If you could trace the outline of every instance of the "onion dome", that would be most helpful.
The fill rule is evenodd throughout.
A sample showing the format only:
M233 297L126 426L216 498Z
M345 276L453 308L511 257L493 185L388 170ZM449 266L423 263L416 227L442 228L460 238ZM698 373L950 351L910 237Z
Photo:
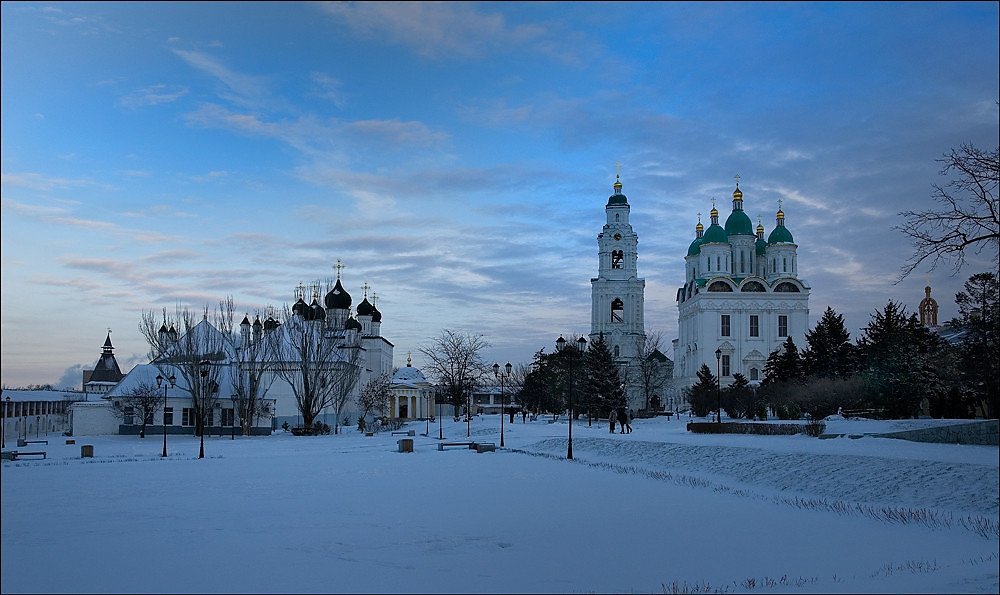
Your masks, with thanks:
M771 233L768 238L768 244L783 243L794 243L792 235L788 229L784 225L784 212L779 208L776 215L777 226Z
M628 206L627 197L621 192L622 188L622 185L620 181L620 175L616 175L616 181L613 186L614 190L614 194L609 197L607 207L616 206Z
M380 323L382 319L382 315L380 311L378 310L376 306L373 305L372 310L372 321L374 322L378 322Z
M165 334L168 332L167 328L165 324L162 324L158 332L158 334Z
M311 311L311 317L308 318L311 320L325 320L326 316L326 313L323 307L318 303L318 299L315 297L309 307Z
M178 333L173 325L172 324L168 331L168 335L170 340L174 342L178 341Z
M352 303L351 296L343 287L339 278L338 278L334 287L331 291L326 294L324 301L327 309L349 309Z
M710 211L711 223L703 238L702 244L713 243L728 243L728 233L718 223L718 211L713 205L713 209Z
M276 329L280 325L271 315L264 321L263 326L264 330L268 331Z
M242 327L250 327L251 325L247 315L246 314L243 320L240 325Z
M308 319L310 315L308 311L310 307L304 302L303 298L300 297L291 308L293 314L301 316Z
M262 323L260 320L259 315L255 317L255 320L253 324L253 328L255 332L259 332L262 328Z
M366 296L361 303L357 307L356 311L358 316L371 316L373 312L374 308L372 304L368 300Z
M361 332L363 327L353 316L348 318L345 324L345 330L356 330L357 332Z
M700 220L696 226L696 237L689 247L687 255L689 256L693 256L697 255L700 251L700 247L703 242L703 238L704 228Z
M743 210L743 203L742 194L737 183L737 187L733 194L733 210L725 224L725 229L728 235L753 235L752 224L749 218Z

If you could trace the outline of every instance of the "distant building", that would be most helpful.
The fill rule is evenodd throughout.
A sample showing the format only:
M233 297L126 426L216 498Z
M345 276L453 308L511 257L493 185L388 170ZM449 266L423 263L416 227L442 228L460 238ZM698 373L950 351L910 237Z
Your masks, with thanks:
M678 322L678 339L674 340L674 375L678 389L695 384L698 369L704 364L721 377L722 386L730 384L738 371L754 383L762 380L764 365L769 354L780 347L791 336L798 347L803 347L808 326L809 285L799 276L797 266L797 245L785 223L785 215L780 206L776 214L776 226L765 241L763 227L759 222L755 231L743 207L743 194L737 183L732 199L732 210L723 227L719 223L719 211L712 206L710 227L705 231L699 219L696 233L685 258L686 283L677 290Z
M126 376L121 371L113 352L114 348L110 339L110 330L103 345L101 354L93 370L84 370L82 384L84 392L92 394L106 394Z
M922 325L933 328L938 326L938 305L935 299L931 297L931 286L925 286L925 296L921 301L918 307L920 321Z
M434 387L419 369L412 366L411 356L407 355L407 365L395 371L391 379L390 390L389 417L405 419L423 419L434 417L435 393Z

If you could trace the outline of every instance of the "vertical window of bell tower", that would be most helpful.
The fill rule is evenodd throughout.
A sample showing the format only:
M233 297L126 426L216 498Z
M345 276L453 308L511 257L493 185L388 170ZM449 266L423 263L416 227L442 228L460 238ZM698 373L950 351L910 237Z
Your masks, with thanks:
M613 250L611 256L611 265L612 269L622 269L623 267L624 254L623 250Z
M619 298L615 298L611 304L611 321L619 323L623 322L623 318L624 306L623 301Z
M617 214L616 212L616 216L615 221L618 222L620 221L620 214Z
M785 257L783 257L783 272L787 272L787 258Z
M613 351L613 356L617 359L620 355L620 347L617 345L615 345Z
M740 253L741 258L740 259L740 272L743 273L745 272L745 254L742 250Z

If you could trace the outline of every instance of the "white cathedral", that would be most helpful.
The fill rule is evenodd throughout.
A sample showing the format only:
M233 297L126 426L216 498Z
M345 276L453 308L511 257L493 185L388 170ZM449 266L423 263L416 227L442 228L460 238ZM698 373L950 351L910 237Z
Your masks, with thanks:
M808 326L808 303L810 286L798 276L796 246L785 222L785 215L780 206L776 214L776 226L765 240L763 227L759 222L755 231L743 207L743 194L738 185L732 195L732 210L723 227L719 225L719 214L714 205L711 211L711 224L706 231L699 220L696 229L696 236L685 257L685 284L677 290L678 320L678 338L673 341L675 383L679 386L689 386L697 381L697 371L703 363L721 379L721 386L731 384L734 373L742 373L752 384L762 380L764 365L769 354L779 349L789 336L801 349Z

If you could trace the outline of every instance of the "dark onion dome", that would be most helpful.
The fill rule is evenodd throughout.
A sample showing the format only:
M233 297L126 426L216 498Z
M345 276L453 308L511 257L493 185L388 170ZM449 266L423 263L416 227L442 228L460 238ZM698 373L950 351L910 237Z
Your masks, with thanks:
M169 335L170 340L176 342L178 339L178 333L173 325L171 325L168 332L168 337Z
M317 299L315 297L309 307L312 313L310 320L326 320L326 313L324 308L319 304Z
M706 231L701 244L714 243L728 243L728 235L725 229L720 226L716 223L712 223Z
M622 188L622 185L620 181L620 175L616 175L616 181L613 186L615 193L609 197L607 205L608 207L615 206L628 206L627 197L621 192Z
M255 320L253 324L253 329L258 330L262 328L262 324L258 314L255 318Z
M241 327L245 326L247 327L251 326L251 324L248 318L248 314L247 316L246 314L243 320L240 325Z
M779 209L776 218L777 224L776 228L772 231L768 238L768 244L783 243L794 243L792 235L788 229L784 226L784 215L783 211Z
M164 334L168 332L167 328L165 324L162 324L158 332L160 334Z
M304 302L303 298L300 297L292 307L292 313L303 317L308 318L308 312L309 306Z
M382 315L380 311L373 304L372 311L372 321L374 322L378 322L380 323L382 319Z
M373 312L373 306L368 300L366 296L361 303L357 306L356 310L357 316L371 316Z
M276 329L280 325L273 317L269 316L263 324L263 328L268 331Z
M741 208L733 211L727 219L725 225L725 230L728 235L754 235L751 220Z
M694 256L698 255L700 251L700 247L703 242L703 236L704 228L700 220L696 226L696 237L689 247L687 255L690 256Z
M732 194L733 200L733 211L727 219L725 226L726 232L730 235L754 235L752 225L750 220L743 209L743 194L738 185Z
M352 303L352 299L349 293L343 287L339 278L338 278L334 287L331 291L326 294L324 301L327 309L349 309Z
M362 325L352 316L348 318L345 324L345 330L355 330L361 333L362 329Z

